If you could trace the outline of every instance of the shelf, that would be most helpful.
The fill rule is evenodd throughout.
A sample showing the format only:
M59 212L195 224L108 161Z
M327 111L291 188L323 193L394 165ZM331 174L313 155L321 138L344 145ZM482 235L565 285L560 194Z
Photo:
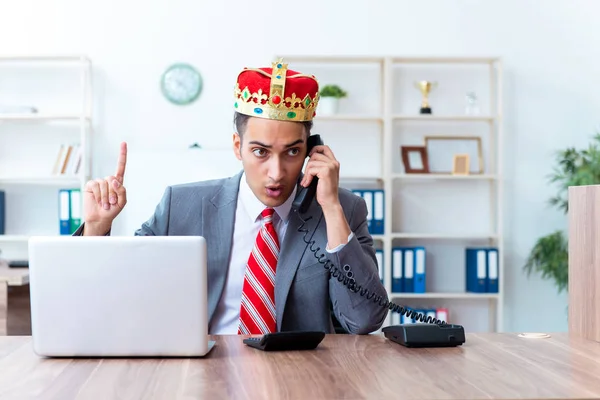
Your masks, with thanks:
M392 118L395 120L418 121L477 121L490 122L494 121L497 117L482 115L478 116L458 115L426 115L394 115Z
M382 181L384 177L378 176L343 176L343 175L339 177L340 180L349 181Z
M48 236L52 237L59 236L69 236L67 235L62 235L51 233L32 233L27 235L0 235L0 243L28 243L29 239L35 236Z
M318 115L314 119L315 122L322 121L363 121L382 122L383 118L379 116L361 115L346 114L326 115Z
M381 171L375 171L367 177L368 170L357 169L355 176L340 176L340 186L352 189L385 189L383 209L386 229L384 234L370 234L376 249L384 253L378 260L385 290L393 298L398 298L397 304L418 303L426 299L449 308L451 315L463 314L462 306L483 306L487 308L489 331L503 331L504 310L502 277L506 276L503 256L498 258L499 293L468 293L460 286L446 287L442 284L451 273L463 274L464 264L456 254L464 251L465 246L497 247L499 254L504 254L503 179L502 170L504 133L502 103L502 90L503 72L500 58L486 55L461 56L441 55L382 55L377 57L357 54L344 56L322 55L284 55L284 62L315 64L336 80L338 71L340 84L344 86L343 78L358 97L363 95L362 89L378 103L378 108L341 110L337 115L316 115L315 120L324 126L336 123L369 127L380 142L369 162L380 163ZM435 135L454 137L464 136L465 129L474 136L482 136L482 153L489 161L483 174L456 175L446 172L408 174L398 165L398 145L413 141L433 131ZM390 255L394 248L417 244L425 247L432 289L432 293L394 293L391 280L395 260ZM434 79L452 82L448 92L435 94L455 103L455 108L437 109L433 106L433 114L421 114L413 99L419 95L408 83L420 79ZM461 219L452 214L445 218L416 218L412 212L426 212L428 207L436 207L436 212L442 214L445 206L460 202ZM468 89L482 94L481 112L476 115L469 115L461 98ZM479 316L463 315L466 324L481 329L485 328ZM358 69L368 69L371 73L364 82L355 80L354 72ZM405 193L399 193L397 188L414 189L414 195L406 193L411 203L398 205ZM465 220L462 213L466 216L477 215L475 223L464 225L455 222ZM437 199L435 188L441 185L440 190L449 191L450 197ZM438 263L440 268L451 269L443 274L436 274ZM410 215L406 222L402 222L403 214ZM442 72L436 79L433 70ZM458 73L456 82L452 76ZM423 199L418 196L434 196ZM352 71L344 76L347 69Z
M48 114L32 113L10 114L0 114L0 121L28 121L51 122L80 122L83 118L88 124L90 121L90 116L85 116L73 114Z
M81 63L90 64L91 60L87 56L79 55L5 55L0 57L0 62L60 62Z
M498 179L498 175L486 174L457 175L447 174L438 174L434 173L424 174L404 174L393 174L391 179L412 180L493 180Z
M499 61L499 57L425 57L420 56L416 57L396 57L392 58L392 63L445 63L470 64L490 64Z
M401 57L391 57L392 63L439 63L462 64L490 64L499 61L499 57L446 57L406 56ZM366 56L357 55L353 56L303 55L282 55L284 62L309 62L336 63L350 63L373 62L383 62L386 57Z
M91 168L94 120L94 104L97 97L94 93L92 60L83 54L22 54L16 53L0 55L0 73L8 72L11 85L2 88L4 96L12 101L0 110L0 139L14 154L4 158L0 170L0 190L5 191L6 201L5 213L18 229L11 229L9 224L0 239L1 257L6 260L28 260L28 242L32 236L59 236L58 216L61 206L65 206L66 197L58 196L60 189L83 189ZM71 168L76 154L74 151L67 165L69 169L56 164L64 161L64 153L59 155L61 145L78 145L81 150L81 158L78 172ZM69 217L74 217L78 207L81 214L83 196L78 197L79 204L71 203ZM23 268L9 268L15 272ZM29 100L17 101L21 97Z
M61 186L65 185L76 186L80 186L81 182L79 177L75 176L67 176L63 177L57 176L49 176L47 177L17 177L13 178L9 177L0 177L0 184L21 185L30 185L53 186Z
M498 235L492 234L441 234L419 233L392 233L391 235L392 239L429 239L452 240L471 240L469 239L479 240L496 239Z
M393 293L389 296L390 299L395 298L403 298L410 299L415 298L422 299L420 298L439 299L499 299L499 293L453 293L435 293Z
M317 55L281 55L276 58L282 57L285 63L305 62L320 63L379 63L383 62L384 58L380 57L368 56L331 56L325 55L321 56Z
M31 236L32 235L0 235L0 243L15 242L27 242Z

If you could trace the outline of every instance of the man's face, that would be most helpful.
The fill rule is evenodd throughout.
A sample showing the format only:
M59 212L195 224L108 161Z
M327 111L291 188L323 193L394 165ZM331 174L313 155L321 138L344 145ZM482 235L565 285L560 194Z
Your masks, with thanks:
M248 185L259 200L268 207L275 207L284 203L292 193L304 163L306 152L306 137L304 126L299 123L258 118L249 118L242 141L237 133L233 135L234 147L237 158L242 161Z

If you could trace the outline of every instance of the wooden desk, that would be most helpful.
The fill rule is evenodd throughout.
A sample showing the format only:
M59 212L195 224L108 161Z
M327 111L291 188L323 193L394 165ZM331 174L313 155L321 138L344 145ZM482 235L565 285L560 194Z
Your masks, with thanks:
M0 259L0 336L7 335L8 333L8 286L23 286L29 284L29 272L27 268L9 268L7 263ZM27 315L29 315L29 311L27 309Z
M0 398L38 398L84 399L140 398L163 399L193 398L212 399L322 399L345 398L360 399L409 398L463 399L480 398L600 398L600 343L570 337L566 333L554 334L548 339L524 339L515 334L486 333L482 334L468 334L467 343L461 347L446 349L408 349L389 341L380 335L357 336L329 334L316 351L269 353L246 347L238 336L215 336L216 346L205 359L40 359L31 351L31 337L0 337Z

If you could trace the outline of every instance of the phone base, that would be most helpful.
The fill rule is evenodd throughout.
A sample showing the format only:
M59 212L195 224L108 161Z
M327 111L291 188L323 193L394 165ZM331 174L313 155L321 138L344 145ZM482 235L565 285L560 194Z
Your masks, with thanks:
M403 324L384 327L382 331L387 339L407 347L416 347L420 348L429 347L453 347L461 345L465 342L465 334L464 329L461 325L451 324L442 325L426 323L418 323L414 324Z

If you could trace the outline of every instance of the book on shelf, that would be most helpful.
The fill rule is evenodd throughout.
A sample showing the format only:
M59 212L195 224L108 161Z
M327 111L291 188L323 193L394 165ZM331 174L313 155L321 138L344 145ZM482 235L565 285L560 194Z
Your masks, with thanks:
M494 247L467 247L465 250L465 280L467 292L476 293L498 293L499 257L498 252L498 248Z
M417 314L423 316L423 319L430 317L449 324L449 313L448 308L444 307L430 307L414 308L404 307L407 312L404 316L397 312L391 312L391 321L390 321L392 325L403 324L426 323L426 322L412 318L407 315L412 311Z
M375 250L375 253L378 266L379 277L382 284L384 283L384 253L383 249L378 249Z
M79 144L64 144L63 142L60 146L52 172L53 175L78 175L81 165L83 149Z
M80 189L60 189L58 194L59 196L59 235L71 235L78 229L82 221L82 198Z
M363 198L365 201L367 209L367 220L369 233L373 235L380 235L385 233L385 198L383 189L352 189L352 192L356 195Z
M392 248L392 292L397 293L426 293L426 249L422 246L397 246Z
M394 246L392 250L391 260L392 276L391 289L393 293L427 293L426 286L426 249L422 246ZM466 293L499 293L499 256L497 247L466 247L465 252L465 273Z

